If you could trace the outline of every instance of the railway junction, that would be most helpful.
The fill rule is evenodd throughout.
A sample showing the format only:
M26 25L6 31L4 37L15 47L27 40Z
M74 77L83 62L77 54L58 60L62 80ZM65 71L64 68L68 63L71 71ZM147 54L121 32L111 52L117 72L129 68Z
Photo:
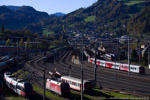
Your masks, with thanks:
M18 76L24 73L28 72L23 79L30 82L36 86L40 87L42 89L44 88L44 84L42 83L46 80L44 79L50 78L49 72L53 72L57 71L57 72L61 73L62 76L70 76L81 79L81 67L83 70L83 79L87 79L94 80L95 77L94 72L94 65L88 62L88 61L86 57L80 50L72 48L64 48L66 49L62 49L48 52L45 54L40 54L36 56L33 56L32 59L27 62L24 62L22 67L21 68L13 69L16 70L11 72L17 72L16 76ZM145 99L149 99L150 95L150 72L147 68L145 74L130 73L130 76L128 76L128 72L107 68L103 68L105 67L98 66L96 70L96 88L99 88L107 91L111 91L128 95L133 95L133 96ZM39 95L32 98L36 99L37 97L43 99L43 94L39 93L40 92L35 92L36 95ZM92 94L88 94L94 96L99 96L99 95L103 97L100 93L96 93L94 90ZM80 98L73 95L72 96L68 98L63 98L65 99L69 99ZM114 98L110 95L107 95L104 97L109 98ZM43 57L44 59L46 56L46 60L43 61ZM45 98L48 99L52 99L49 97ZM15 71L19 69L21 71ZM85 60L81 60L81 58L83 59ZM45 74L45 78L43 77ZM87 99L86 96L85 99Z

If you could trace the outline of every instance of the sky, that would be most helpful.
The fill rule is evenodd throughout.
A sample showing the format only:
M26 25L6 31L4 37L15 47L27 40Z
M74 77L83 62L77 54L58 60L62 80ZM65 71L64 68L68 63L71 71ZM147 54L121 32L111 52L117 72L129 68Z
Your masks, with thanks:
M66 14L71 12L82 7L86 8L87 7L91 5L97 1L98 0L0 0L0 6L5 5L24 6L22 5L31 6L34 8L39 11L43 11L48 13L51 14L58 12L61 12Z

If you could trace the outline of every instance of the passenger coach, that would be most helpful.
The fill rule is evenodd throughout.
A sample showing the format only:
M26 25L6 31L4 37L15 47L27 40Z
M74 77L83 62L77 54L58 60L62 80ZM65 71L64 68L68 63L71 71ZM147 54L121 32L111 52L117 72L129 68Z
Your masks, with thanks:
M70 85L70 88L78 91L81 91L81 79L73 78L75 77L66 76L62 76L61 79L62 80ZM93 87L93 83L89 80L83 80L83 91L87 91L92 89Z
M97 65L100 66L110 68L116 69L124 71L129 71L129 65L128 64L124 64L110 61L101 60L97 59L96 62ZM132 65L131 63L130 67L130 71L136 73L145 73L145 68L141 66L136 65ZM88 58L88 62L93 63L91 64L95 64L95 58Z

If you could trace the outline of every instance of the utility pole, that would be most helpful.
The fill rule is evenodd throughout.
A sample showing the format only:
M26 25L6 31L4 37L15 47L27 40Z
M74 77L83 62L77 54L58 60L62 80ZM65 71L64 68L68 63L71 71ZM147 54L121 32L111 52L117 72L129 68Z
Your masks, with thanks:
M150 60L149 62L150 56L149 57L150 54L150 50L149 39L148 42L148 68L149 66Z
M43 100L45 100L45 90L47 90L45 89L45 66L44 66L45 65L45 62L43 61L43 71L44 73L43 73L43 85L44 87L43 87L44 88L43 90L44 90L44 94L43 94ZM44 60L44 59L43 59Z
M130 75L130 38L128 36L128 67L129 71L128 69L128 75Z
M45 67L43 65L44 69L43 72L44 70L43 77L44 81L43 79L44 91L43 100L45 100Z
M83 68L81 66L81 100L83 100Z
M19 59L20 61L19 57L19 53L18 55L19 51L18 48L19 50L18 43L18 36L17 38L17 60L18 61L16 62L20 62ZM18 66L19 68L18 64L19 63L17 63L17 75L18 74L18 71L19 69ZM17 76L17 80L18 79L18 75Z
M83 68L81 64L81 100L83 100ZM82 41L82 60L80 61L83 61L83 38Z
M96 72L97 66L96 61L96 57L97 53L96 55L97 51L97 43L95 43L95 60L94 71L94 75L95 87L96 85Z

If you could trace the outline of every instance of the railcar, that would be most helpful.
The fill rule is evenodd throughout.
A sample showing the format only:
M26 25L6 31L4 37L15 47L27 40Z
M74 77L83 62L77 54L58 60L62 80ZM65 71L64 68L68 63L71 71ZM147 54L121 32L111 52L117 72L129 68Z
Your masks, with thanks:
M129 71L129 67L128 64L124 64L115 62L107 61L97 59L96 62L97 65L100 66L110 68L116 69L124 71ZM132 65L131 63L130 67L130 71L132 72L139 73L145 73L145 68L141 66L136 65ZM89 62L93 64L94 64L94 58L88 58L88 62Z
M18 80L13 76L12 76L10 72L5 72L4 75L4 80L7 86L11 89L16 93L22 96L27 97L31 97L33 95L33 91L32 84L28 82L26 82L22 80Z
M58 94L62 96L69 96L70 94L70 88L69 84L60 80L47 79L46 84L46 89L47 89Z
M5 61L10 59L10 56L5 56L1 58L0 61L1 62Z
M84 51L84 53L86 57L90 57L90 55L86 52L88 51Z
M81 79L74 78L74 77L67 76L63 76L62 75L61 80L69 84L71 89L78 90L76 91L81 91ZM83 91L88 91L92 90L93 86L91 85L93 84L92 81L88 80L83 80Z
M10 59L6 61L0 62L0 71L2 71L11 67L12 67L12 66L15 62L15 60L13 56L11 59L10 57Z
M111 54L105 54L104 57L106 59L112 61L115 59L115 55L110 53Z

